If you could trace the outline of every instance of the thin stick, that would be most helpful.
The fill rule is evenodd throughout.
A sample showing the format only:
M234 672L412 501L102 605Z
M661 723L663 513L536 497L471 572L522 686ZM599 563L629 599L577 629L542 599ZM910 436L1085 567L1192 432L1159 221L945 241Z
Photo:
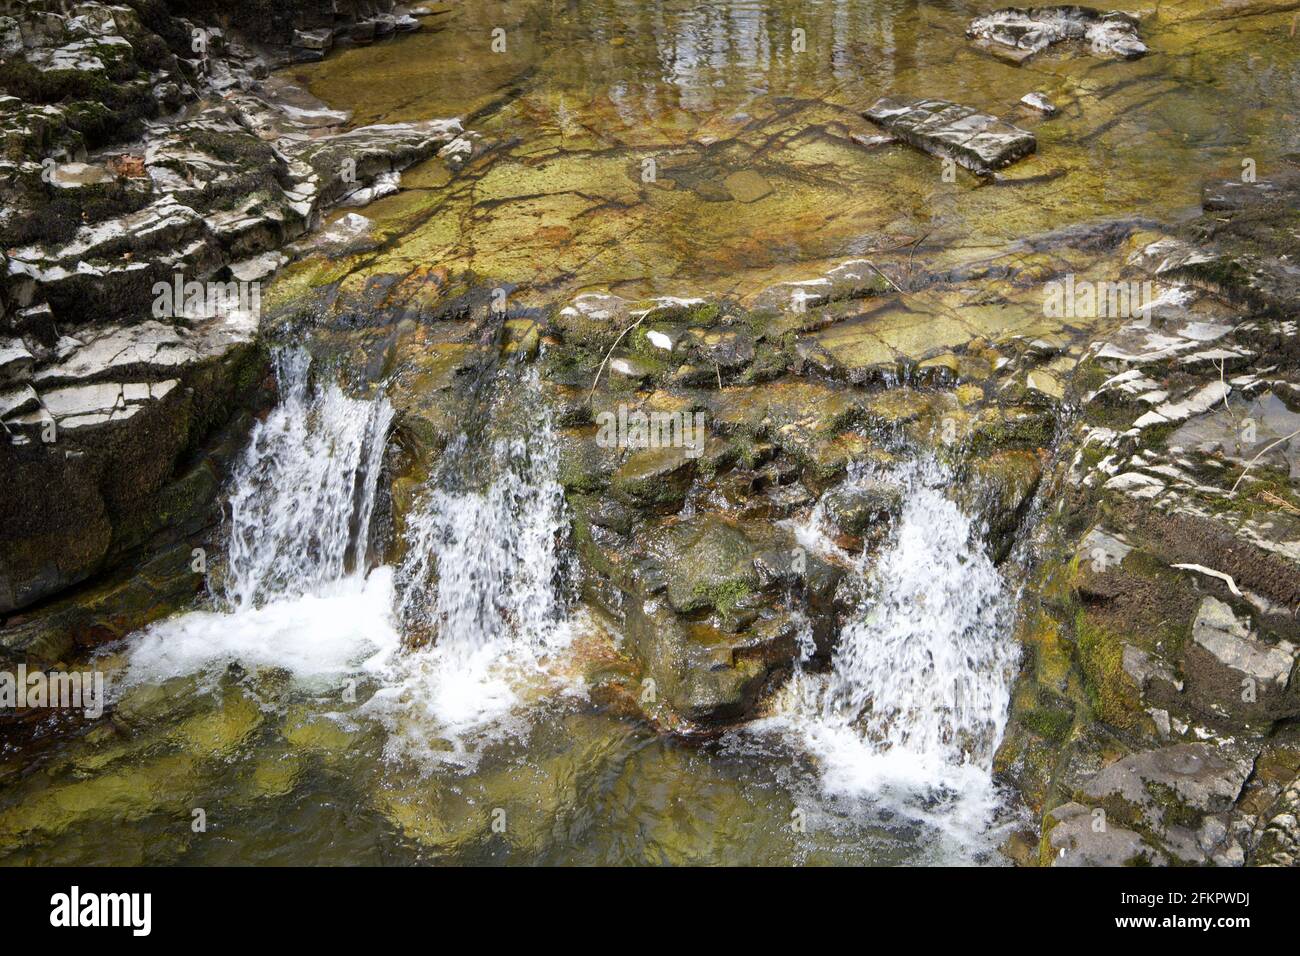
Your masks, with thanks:
M1297 436L1300 436L1300 428L1298 430L1271 443L1259 452L1247 465L1230 490L1229 494L1235 494L1237 487L1253 465L1265 454L1276 446Z
M906 294L896 283L873 263L869 260L863 260L867 264L878 274L883 278L902 295Z
M593 401L596 388L601 374L617 346L628 333L638 327L653 310L647 310L637 321L623 330L613 343L599 366L588 397L589 404Z
M912 270L915 253L917 249L928 237L934 230L929 230L919 239L912 245L908 260L907 270L907 277L910 289L912 286Z

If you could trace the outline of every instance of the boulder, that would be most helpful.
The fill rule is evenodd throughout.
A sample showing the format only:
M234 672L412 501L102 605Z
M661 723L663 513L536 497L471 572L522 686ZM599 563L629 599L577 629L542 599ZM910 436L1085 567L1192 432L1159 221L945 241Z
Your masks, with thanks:
M1093 810L1074 801L1056 808L1045 815L1046 846L1050 854L1050 865L1057 867L1095 866L1100 867L1165 865L1168 861L1165 855L1145 841L1137 832L1109 823L1102 825Z
M1193 623L1191 640L1185 650L1182 668L1186 679L1187 693L1195 706L1206 713L1249 721L1272 721L1300 714L1300 697L1292 686L1292 674L1295 668L1297 649L1287 642L1266 644L1253 633L1248 619L1238 618L1230 606L1208 595L1201 603Z

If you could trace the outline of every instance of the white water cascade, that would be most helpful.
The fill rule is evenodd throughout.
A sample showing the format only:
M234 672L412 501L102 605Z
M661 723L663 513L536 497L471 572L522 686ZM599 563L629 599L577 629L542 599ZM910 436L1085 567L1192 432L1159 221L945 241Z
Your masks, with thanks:
M361 675L380 685L359 711L389 727L391 757L470 765L485 742L525 729L513 716L530 680L542 676L550 655L568 643L570 633L561 589L562 535L567 523L550 418L532 401L536 376L498 381L499 392L520 394L530 410L491 440L471 441L464 435L445 450L424 494L407 517L405 557L399 567L366 568L366 555L391 407L382 396L367 401L350 398L334 384L312 383L306 354L286 351L277 357L281 402L255 430L231 478L228 569L214 611L193 611L145 629L130 648L129 684L218 669L229 663L287 668L299 679L327 686ZM434 638L427 646L406 649L403 636L416 632Z
M308 353L284 350L275 356L280 401L264 421L255 424L245 454L234 470L229 505L228 573L223 593L232 610L247 609L273 598L310 593L364 565L385 441L393 412L384 397L366 401L348 397L334 384L311 388Z
M562 486L558 483L558 451L549 415L538 402L502 435L475 444L462 435L444 452L441 466L408 522L406 556L397 572L398 615L410 631L431 635L431 646L404 657L390 673L390 686L377 694L371 710L385 714L394 731L389 751L427 761L473 765L482 743L525 728L508 718L525 694L553 686L545 670L552 656L568 644L571 632L562 582L563 535L568 525ZM534 372L516 385L528 396L537 386ZM442 735L431 748L425 731L432 726ZM501 392L514 386L502 382Z
M375 666L396 652L401 644L391 616L392 570L381 567L366 576L366 556L383 452L392 411L383 395L369 400L350 398L334 383L312 382L308 353L284 349L274 356L280 400L264 421L255 424L246 449L233 470L229 496L228 558L224 580L214 597L218 610L192 612L160 622L142 631L130 650L127 682L160 681L237 662L244 666L284 667L303 680L332 682L365 666Z
M919 461L885 472L855 474L850 481L883 480L902 484L905 500L887 545L878 555L855 559L858 608L842 631L829 674L796 673L773 719L762 726L779 731L817 758L823 788L837 797L878 799L911 817L921 817L953 833L970 833L986 825L996 802L991 777L992 758L1005 727L1016 656L1012 627L1015 600L999 571L990 560L974 522L942 492L952 477L934 461ZM829 554L836 549L822 532L820 508L798 532L802 545Z

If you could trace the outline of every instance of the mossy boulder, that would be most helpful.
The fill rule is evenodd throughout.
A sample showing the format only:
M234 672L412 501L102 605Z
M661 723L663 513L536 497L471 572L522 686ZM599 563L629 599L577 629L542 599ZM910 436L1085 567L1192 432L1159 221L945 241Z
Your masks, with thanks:
M684 448L666 447L634 451L612 475L611 486L613 493L627 505L647 513L656 514L670 514L679 511L683 505L697 469L697 460L689 456Z

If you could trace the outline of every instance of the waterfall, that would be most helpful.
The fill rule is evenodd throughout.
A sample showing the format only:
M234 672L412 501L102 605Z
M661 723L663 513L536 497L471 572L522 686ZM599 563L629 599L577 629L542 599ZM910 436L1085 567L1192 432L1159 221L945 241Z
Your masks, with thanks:
M904 500L887 543L876 553L855 558L847 585L856 606L842 631L828 674L797 671L777 706L776 716L757 725L760 732L776 731L816 758L823 788L835 797L879 802L911 819L922 819L962 838L987 826L998 804L991 777L992 759L1005 727L1016 656L1013 634L1014 596L990 559L976 524L943 491L952 478L943 466L928 460L909 462L890 470L854 472L848 481L889 481L903 486ZM823 533L821 507L796 532L801 545L846 559Z
M360 400L349 397L334 383L311 386L309 355L304 351L282 350L274 356L280 401L264 421L255 424L246 451L233 471L229 501L228 573L224 586L224 600L233 609L246 609L275 598L306 594L343 577L350 568L364 568L385 440L393 412L386 399Z
M391 726L390 756L472 766L485 742L526 730L526 722L510 718L529 691L553 688L546 669L550 656L565 646L571 637L564 585L564 536L569 525L559 473L558 447L548 410L537 398L537 372L504 370L493 383L494 402L484 411L488 422L473 437L464 433L450 444L408 520L405 557L396 571L397 614L409 634L428 636L428 644L394 662L386 677L387 685L367 707Z
M313 382L308 353L285 348L274 355L280 401L264 420L254 425L245 452L233 468L228 492L227 559L224 581L213 589L215 610L198 610L154 624L139 634L130 651L127 682L163 680L239 662L244 667L270 666L288 669L301 679L332 682L389 658L400 646L391 616L392 573L385 567L366 575L366 554L391 409L383 395L367 400L350 398L334 382Z
M946 765L989 766L1005 722L1014 652L1010 631L1013 608L1000 574L987 555L973 522L941 491L945 474L933 463L911 465L901 476L907 492L892 542L865 573L870 576L862 602L841 636L823 703L823 717L853 723L880 752L900 750Z
M506 629L528 644L544 641L563 611L557 582L561 576L561 553L556 543L567 526L563 490L558 481L558 455L549 419L543 415L534 433L526 437L496 438L480 467L490 477L485 487L432 486L418 507L409 525L407 555L398 571L400 616L410 627L434 629L443 648L471 654L493 642ZM467 442L463 434L449 449L444 461L456 463L467 457Z

